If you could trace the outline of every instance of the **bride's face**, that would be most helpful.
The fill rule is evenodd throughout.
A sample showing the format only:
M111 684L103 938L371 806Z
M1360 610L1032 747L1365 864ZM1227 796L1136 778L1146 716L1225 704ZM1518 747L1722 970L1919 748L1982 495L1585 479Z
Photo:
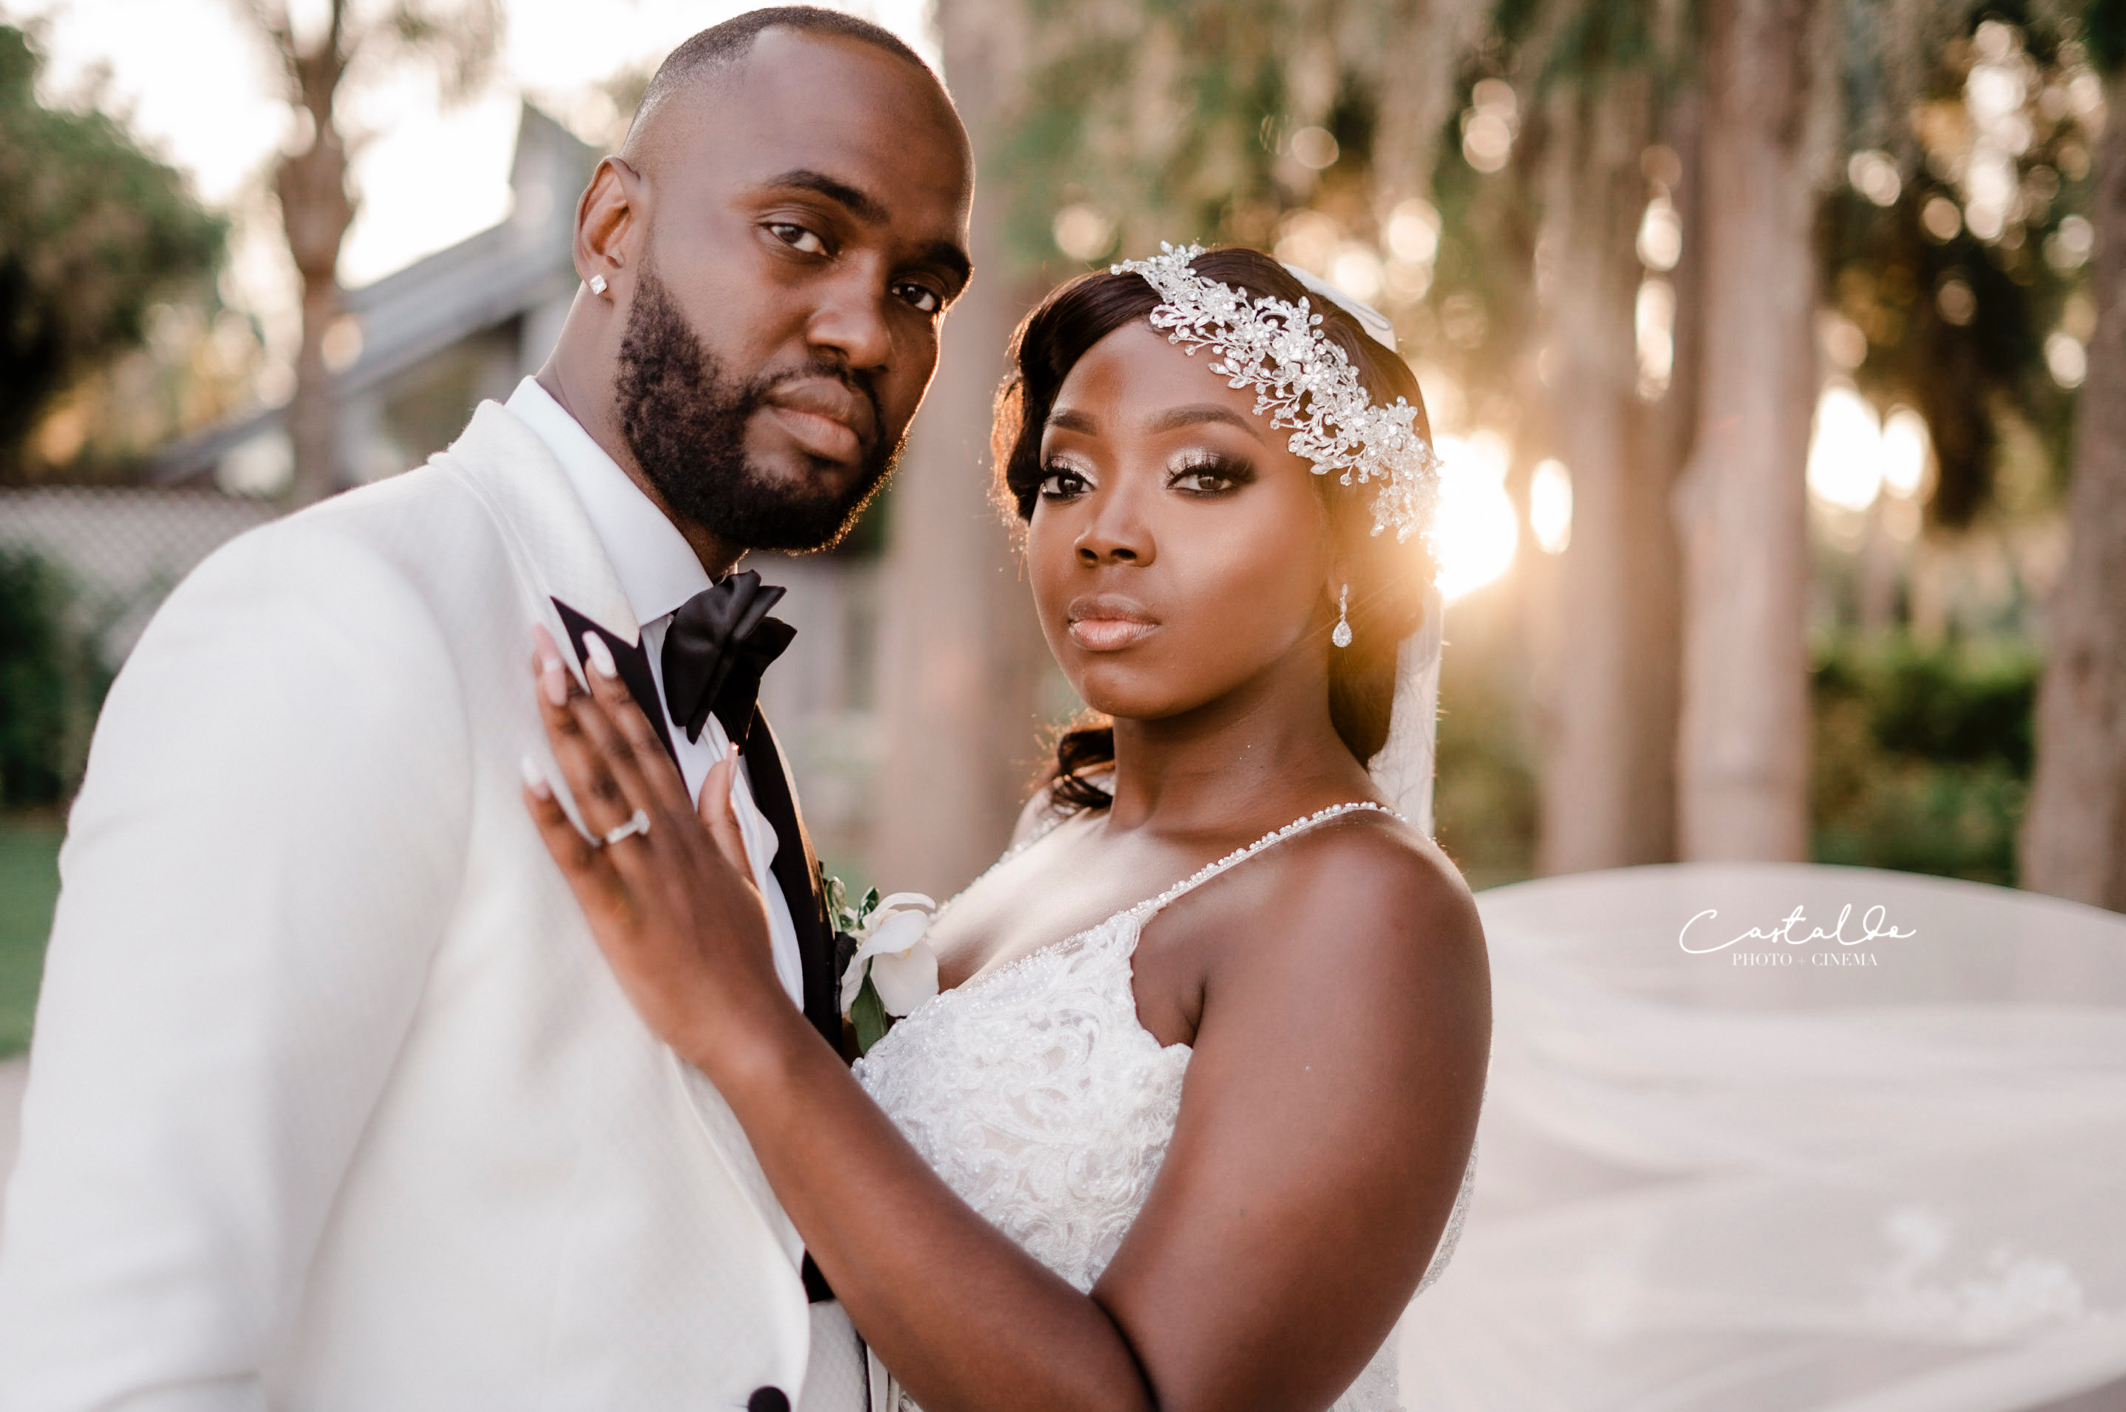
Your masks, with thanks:
M1235 389L1141 320L1108 334L1079 360L1061 386L1041 437L1042 480L1028 532L1028 567L1045 636L1061 668L1089 706L1119 718L1163 720L1250 686L1293 673L1311 683L1325 676L1326 629L1333 617L1331 529L1308 462L1286 450L1287 435L1253 412L1253 388Z

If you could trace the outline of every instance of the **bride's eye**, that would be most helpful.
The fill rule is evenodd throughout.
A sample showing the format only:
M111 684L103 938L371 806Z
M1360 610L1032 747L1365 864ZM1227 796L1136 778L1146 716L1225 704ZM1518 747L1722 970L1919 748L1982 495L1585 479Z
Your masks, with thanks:
M1038 493L1043 500L1054 501L1073 499L1090 489L1090 482L1079 470L1065 462L1053 461L1044 466L1044 475L1038 487Z
M1245 460L1213 453L1191 456L1170 471L1167 481L1168 488L1198 497L1212 497L1227 494L1254 480L1253 466Z

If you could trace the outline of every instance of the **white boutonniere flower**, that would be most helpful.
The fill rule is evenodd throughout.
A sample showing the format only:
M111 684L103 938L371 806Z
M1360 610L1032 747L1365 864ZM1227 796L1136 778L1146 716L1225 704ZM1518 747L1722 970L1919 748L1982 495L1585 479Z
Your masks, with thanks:
M838 880L831 881L829 892L839 928L852 936L858 945L841 978L840 1003L843 1015L855 1028L859 1053L867 1052L897 1020L939 993L937 958L925 939L936 904L931 897L910 891L881 897L874 888L854 908L848 907Z

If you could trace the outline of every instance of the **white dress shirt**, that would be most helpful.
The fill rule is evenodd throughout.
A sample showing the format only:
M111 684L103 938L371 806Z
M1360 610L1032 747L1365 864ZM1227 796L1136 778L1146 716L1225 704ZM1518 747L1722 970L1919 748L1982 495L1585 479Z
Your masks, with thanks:
M533 377L525 377L505 405L552 451L581 501L636 618L661 704L664 699L662 649L674 612L713 582L681 533L567 411ZM754 802L744 761L739 761L732 794L754 879L766 902L776 974L799 1008L803 1006L802 965L794 921L771 867L780 843L774 828ZM672 720L666 706L665 721L688 792L697 799L710 768L727 754L729 739L720 721L711 713L698 740L689 740L683 723Z

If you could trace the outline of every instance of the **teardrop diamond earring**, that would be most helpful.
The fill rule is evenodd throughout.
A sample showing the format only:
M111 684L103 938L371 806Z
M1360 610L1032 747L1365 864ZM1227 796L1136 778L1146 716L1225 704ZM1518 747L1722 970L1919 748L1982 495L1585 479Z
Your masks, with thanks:
M1332 642L1339 648L1347 648L1353 640L1353 633L1347 619L1348 593L1348 583L1341 587L1339 599L1339 619L1332 632Z

